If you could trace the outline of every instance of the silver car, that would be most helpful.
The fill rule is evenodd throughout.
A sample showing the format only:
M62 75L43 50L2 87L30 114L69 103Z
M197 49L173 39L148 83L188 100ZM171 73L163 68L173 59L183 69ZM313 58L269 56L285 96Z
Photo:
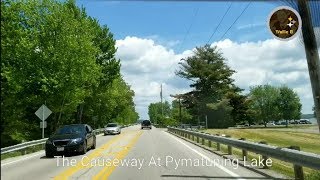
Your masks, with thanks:
M104 135L113 134L120 134L121 132L121 127L116 123L110 123L106 125L104 131Z

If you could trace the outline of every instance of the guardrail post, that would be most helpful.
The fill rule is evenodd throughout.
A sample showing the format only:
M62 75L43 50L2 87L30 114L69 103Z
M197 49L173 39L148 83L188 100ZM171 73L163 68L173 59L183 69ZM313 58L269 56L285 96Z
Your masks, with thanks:
M227 148L228 146L228 154L231 155L232 155L232 146L228 145ZM231 138L231 136L230 135L226 135L227 138Z
M268 158L267 156L263 155L262 156L263 161L262 159L263 165L263 169L268 169L269 168L266 164L266 162ZM266 144L267 146L267 142L265 141L261 141L258 143L262 144Z
M202 139L202 145L206 144L205 143L205 139L203 137Z
M199 137L197 135L196 139L197 137L197 143L199 143Z
M302 166L296 165L294 163L294 169L295 179L298 180L304 180L303 166L302 168ZM289 149L292 149L300 151L300 147L298 146L290 146Z
M211 147L212 147L212 141L208 140L208 146Z
M243 161L246 157L247 159L248 154L247 150L242 149L242 151ZM247 139L243 138L241 138L239 139L244 141Z
M221 148L220 143L217 142L216 146L217 144L217 151L221 151ZM220 134L215 134L218 136L220 136Z
M193 134L192 137L192 141L196 140L195 139Z

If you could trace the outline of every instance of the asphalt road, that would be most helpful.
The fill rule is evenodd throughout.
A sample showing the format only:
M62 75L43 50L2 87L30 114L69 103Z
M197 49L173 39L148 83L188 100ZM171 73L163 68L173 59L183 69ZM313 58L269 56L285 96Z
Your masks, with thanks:
M94 179L131 180L184 179L269 179L257 173L236 164L232 164L230 160L226 160L217 155L203 149L166 132L162 129L140 130L140 126L134 126L123 129L121 135L107 136L97 136L97 149L88 151L87 155L76 155L68 157L64 157L46 158L43 151L19 157L7 159L1 162L1 179L8 180L22 179L27 180L44 179Z

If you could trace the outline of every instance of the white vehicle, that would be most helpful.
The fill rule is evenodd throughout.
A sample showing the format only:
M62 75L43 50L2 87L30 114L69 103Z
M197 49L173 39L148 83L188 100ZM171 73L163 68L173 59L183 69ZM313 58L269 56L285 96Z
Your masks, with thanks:
M268 126L275 126L275 124L272 120L272 122L268 122L267 125Z
M106 125L104 131L104 135L113 134L120 134L121 132L121 127L116 123L110 123Z

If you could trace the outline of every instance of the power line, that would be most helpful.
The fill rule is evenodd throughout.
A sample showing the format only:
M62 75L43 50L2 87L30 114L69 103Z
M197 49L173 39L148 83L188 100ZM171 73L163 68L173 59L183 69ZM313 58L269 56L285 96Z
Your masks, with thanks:
M220 21L211 35L209 39L206 43L207 45L209 43L216 32L218 28L219 28L226 15L229 11L231 7L233 2L231 2L229 6L225 12L223 16L220 20Z
M178 50L180 51L184 42L189 34L190 31L192 27L198 13L199 8L197 8L194 15L190 25L189 28L188 28L186 33L181 44L180 45L180 46Z
M251 3L251 0L247 5L242 11L241 13L235 20L227 30L222 36L219 41L223 39L223 38L232 27L242 15L247 9Z

